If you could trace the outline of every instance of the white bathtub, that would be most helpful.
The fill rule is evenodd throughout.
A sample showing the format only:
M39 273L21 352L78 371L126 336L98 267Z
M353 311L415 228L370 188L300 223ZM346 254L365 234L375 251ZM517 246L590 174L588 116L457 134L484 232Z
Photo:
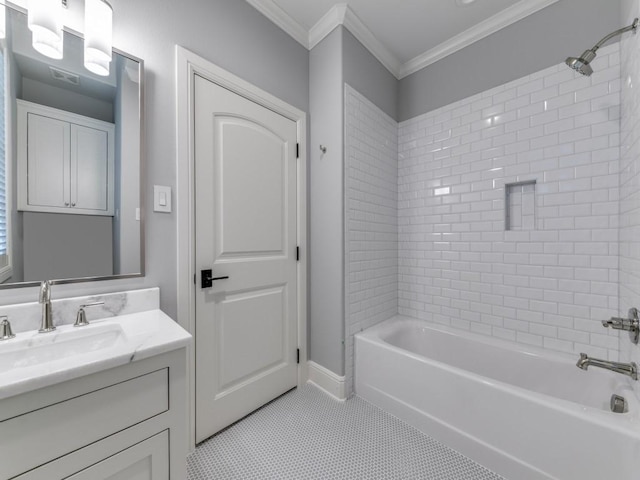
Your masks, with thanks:
M640 423L638 402L625 376L592 367L584 372L575 366L578 356L568 357L430 324L414 319L397 316L355 336L355 388L358 395L510 480L544 479L573 480L640 480ZM612 393L624 396L629 405L629 413L617 414L608 410Z

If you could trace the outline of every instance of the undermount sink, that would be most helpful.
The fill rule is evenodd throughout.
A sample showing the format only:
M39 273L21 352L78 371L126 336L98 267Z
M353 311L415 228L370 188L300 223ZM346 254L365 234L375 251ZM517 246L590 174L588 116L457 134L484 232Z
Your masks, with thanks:
M0 400L17 395L130 363L140 361L188 345L191 336L159 309L155 309L92 321L90 325L78 327L67 324L58 326L54 332L40 333L35 330L17 333L15 338L0 342Z
M36 332L31 332L22 338L18 337L0 345L0 374L16 369L20 369L62 361L71 357L78 357L78 361L82 361L82 355L120 346L125 340L125 335L121 325L114 323L105 323L76 328L69 325L60 327L54 332L40 334Z

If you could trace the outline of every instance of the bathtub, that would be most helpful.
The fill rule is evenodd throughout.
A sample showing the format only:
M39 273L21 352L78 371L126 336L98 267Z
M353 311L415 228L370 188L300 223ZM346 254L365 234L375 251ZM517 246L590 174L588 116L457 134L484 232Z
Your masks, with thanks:
M355 390L359 396L412 425L427 434L510 480L547 479L570 480L640 480L640 432L639 403L630 386L628 377L592 367L586 372L574 366L579 356L569 357L427 323L419 320L398 316L355 335ZM628 412L617 414L610 411L609 403L612 393L624 396L628 403Z

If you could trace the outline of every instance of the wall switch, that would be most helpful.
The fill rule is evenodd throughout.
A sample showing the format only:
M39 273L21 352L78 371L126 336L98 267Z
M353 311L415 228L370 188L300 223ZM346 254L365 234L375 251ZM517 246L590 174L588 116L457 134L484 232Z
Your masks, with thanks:
M169 213L172 211L171 190L171 186L166 186L154 185L154 212L160 212Z

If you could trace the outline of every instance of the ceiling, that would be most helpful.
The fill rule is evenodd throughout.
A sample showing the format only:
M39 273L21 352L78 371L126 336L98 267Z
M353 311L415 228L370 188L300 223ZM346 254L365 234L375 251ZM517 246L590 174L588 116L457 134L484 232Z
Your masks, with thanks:
M559 0L475 0L470 3L466 0L348 0L338 3L333 0L246 0L307 48L311 49L338 25L343 25L353 34L398 78L406 76L458 50L554 3Z

